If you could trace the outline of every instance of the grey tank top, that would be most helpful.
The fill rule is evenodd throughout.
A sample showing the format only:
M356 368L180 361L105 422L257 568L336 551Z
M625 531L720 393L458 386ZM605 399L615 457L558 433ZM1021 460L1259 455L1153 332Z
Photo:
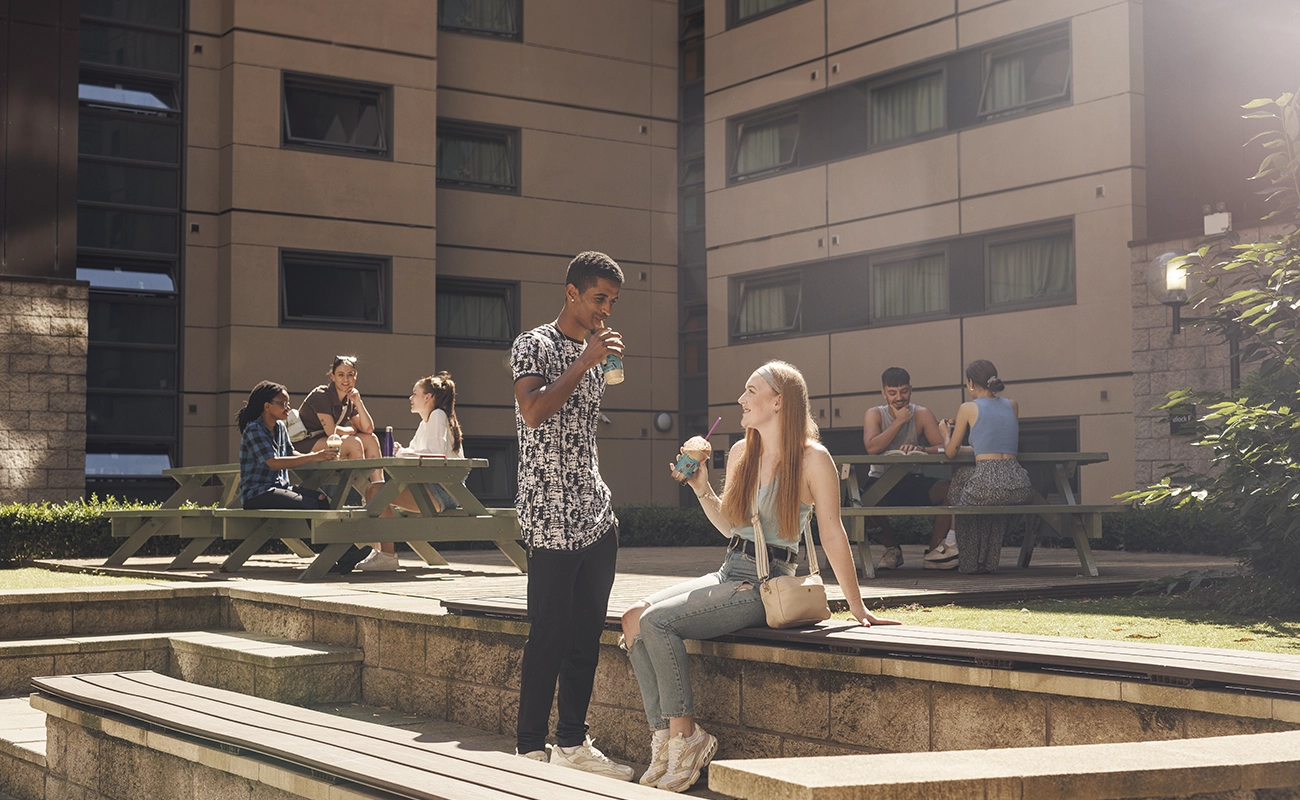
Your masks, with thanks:
M915 404L909 404L913 417L903 425L885 450L898 450L904 445L919 445L917 434L915 415L916 408ZM887 429L894 419L891 406L887 404L877 407L881 417L882 430ZM883 475L886 469L886 465L871 465L869 472L869 477L877 478Z
M756 499L760 523L763 529L764 539L769 546L781 547L793 550L797 552L809 525L810 518L813 507L801 502L799 508L799 538L794 542L780 538L780 529L776 516L776 502L771 490L779 483L775 478L765 486L759 488ZM740 526L734 526L731 530L731 534L754 542L754 530L752 524Z
M1018 420L1010 402L1007 398L994 397L974 399L980 413L970 431L970 442L976 455L989 454L1016 454L1018 450Z

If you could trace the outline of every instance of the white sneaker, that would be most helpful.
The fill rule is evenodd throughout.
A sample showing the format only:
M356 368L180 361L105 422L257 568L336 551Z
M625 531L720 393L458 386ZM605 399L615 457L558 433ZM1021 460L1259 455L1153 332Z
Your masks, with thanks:
M669 732L666 728L655 731L652 737L651 748L651 758L649 766L639 781L642 785L655 786L667 771L668 759L668 751L667 744L669 737Z
M903 562L903 555L900 546L887 547L876 566L876 570L892 569L896 569L902 566Z
M682 792L692 787L699 779L700 773L709 763L716 752L718 740L697 724L695 731L689 738L679 734L668 740L668 763L665 774L657 785L658 789L674 792Z
M926 553L923 558L923 569L952 570L958 566L958 548L954 545L941 544Z
M395 553L386 553L376 549L371 551L366 557L353 568L357 571L393 571L398 569L400 565L399 560Z
M517 749L514 755L542 763L549 763L550 757L546 749L542 749L520 754Z
M632 779L634 772L632 767L616 763L608 758L594 746L589 736L582 745L569 748L563 748L557 745L551 748L550 764L568 767L619 780L628 781Z

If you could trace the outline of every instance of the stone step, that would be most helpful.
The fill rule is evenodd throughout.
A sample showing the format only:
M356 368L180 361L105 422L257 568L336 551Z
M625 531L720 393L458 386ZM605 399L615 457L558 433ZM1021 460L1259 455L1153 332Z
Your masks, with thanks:
M357 648L290 640L241 631L203 631L169 634L171 657L169 674L190 682L296 705L354 701L360 696L363 651Z
M44 800L47 769L45 713L32 708L27 697L0 699L0 800Z
M166 674L171 659L169 633L142 633L77 636L0 642L0 697L25 696L30 690L30 679L36 676L57 675L147 669Z

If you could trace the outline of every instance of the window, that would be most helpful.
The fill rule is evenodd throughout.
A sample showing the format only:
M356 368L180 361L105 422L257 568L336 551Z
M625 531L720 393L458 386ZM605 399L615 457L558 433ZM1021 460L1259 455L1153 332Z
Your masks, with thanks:
M869 89L869 145L874 146L913 138L929 132L944 129L946 99L944 71L938 71Z
M514 505L517 489L518 450L515 436L504 437L466 436L462 444L466 458L485 458L489 462L487 468L471 469L465 483L470 492L487 507Z
M388 324L386 311L388 291L388 260L381 257L293 251L281 251L281 322L331 328L343 325L382 328Z
M437 139L437 180L439 186L514 193L519 191L518 170L518 130L446 121L439 121Z
M78 93L79 101L92 108L118 109L149 113L163 114L179 111L179 105L175 86L115 77L105 77L83 74L79 82Z
M149 26L178 29L181 22L181 10L184 4L171 0L81 0L81 13L83 17L93 17Z
M181 52L178 35L138 30L83 21L80 28L80 61L88 63L170 74L179 74Z
M1073 298L1075 289L1075 262L1073 236L1070 231L1061 231L1013 240L989 240L986 259L988 288L987 294L989 306L1020 304L1047 304L1058 298Z
M291 75L286 73L283 80L283 145L327 149L335 152L388 156L387 109L390 90L384 87L334 80Z
M941 252L896 260L873 262L871 266L872 276L871 292L872 298L872 318L878 320L912 316L945 313L948 308L948 280L946 256Z
M456 32L520 40L522 31L521 20L521 0L439 0L439 28Z
M704 159L693 159L682 162L680 182L681 212L681 225L684 231L702 228L705 224Z
M795 163L799 133L798 110L793 109L762 119L737 123L735 129L735 148L732 177L740 180L754 177L790 166Z
M799 3L804 0L730 0L728 9L730 22L732 26L753 20Z
M739 302L734 332L739 338L797 331L800 323L801 289L801 277L797 274L778 277L744 280L739 285Z
M1068 30L1053 33L1047 38L989 51L984 58L984 84L982 88L979 116L984 117L1016 111L1035 105L1068 97L1071 77L1071 56Z
M439 278L436 291L437 319L436 331L439 344L455 344L500 347L509 347L518 331L518 284L513 282L483 281L466 281L449 278Z

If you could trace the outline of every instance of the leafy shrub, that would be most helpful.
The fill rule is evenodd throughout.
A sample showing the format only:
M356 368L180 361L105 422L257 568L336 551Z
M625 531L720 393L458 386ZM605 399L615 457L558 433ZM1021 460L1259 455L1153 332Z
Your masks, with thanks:
M665 547L721 545L726 541L698 506L681 508L650 504L642 506L622 506L615 509L620 525L620 547Z
M107 557L116 549L118 542L111 537L110 522L100 512L113 509L147 508L151 505L119 501L111 497L102 501L93 495L90 500L57 504L43 503L0 506L0 567L9 567L27 560L43 558L78 558ZM153 540L163 543L166 539Z

